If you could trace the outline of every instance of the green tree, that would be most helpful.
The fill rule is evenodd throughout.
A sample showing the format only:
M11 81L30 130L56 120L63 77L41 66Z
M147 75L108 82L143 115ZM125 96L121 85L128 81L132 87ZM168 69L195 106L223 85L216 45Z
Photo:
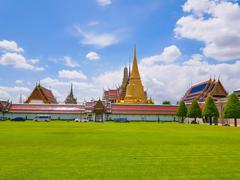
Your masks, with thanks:
M187 108L184 101L182 100L179 105L177 111L176 115L181 118L181 122L183 123L185 118L187 115Z
M237 118L240 118L240 102L236 94L234 93L232 93L232 94L228 96L228 100L226 106L224 108L224 117L227 118L234 118L234 126L237 126Z
M166 100L167 101L163 101L162 104L165 105L171 105L171 102Z
M200 107L197 101L198 100L193 100L190 107L188 111L188 117L193 118L194 118L194 121L192 122L196 123L196 118L201 118L202 114L201 108Z
M205 106L203 110L202 114L205 118L209 119L209 124L212 125L212 121L214 118L214 120L218 118L219 117L219 113L212 97L210 96L208 96L205 102ZM216 122L215 123L216 125Z

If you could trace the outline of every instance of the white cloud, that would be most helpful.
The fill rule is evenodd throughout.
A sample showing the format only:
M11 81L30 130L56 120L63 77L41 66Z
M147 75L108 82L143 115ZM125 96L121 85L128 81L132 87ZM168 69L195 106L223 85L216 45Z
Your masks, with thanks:
M89 52L86 56L87 59L92 61L100 59L100 57L98 53L94 52Z
M181 56L181 52L175 45L171 45L171 46L166 47L161 54L155 55L149 57L145 57L142 61L146 64L150 65L155 63L157 62L161 62L170 63L175 61Z
M20 94L22 95L24 99L28 96L31 91L29 88L16 86L12 87L6 86L0 86L0 99L5 99L5 100L9 99L14 101L12 102L18 102Z
M107 6L112 4L112 0L96 0L99 5L102 6Z
M195 14L193 15L202 16L202 13L207 13L210 7L214 5L214 4L213 0L212 2L208 0L187 0L187 1L183 6L183 10L186 12L192 12Z
M82 71L78 71L72 70L74 71L66 70L62 70L58 72L58 76L61 78L71 79L75 79L86 80L87 78L88 77L81 72Z
M195 54L191 56L193 57L192 58L188 60L183 63L184 65L195 66L201 66L203 62L202 63L203 56L200 54Z
M118 43L119 40L118 39L116 35L112 33L96 33L84 31L78 26L75 26L75 31L76 29L77 33L83 37L81 41L82 44L89 45L93 45L102 48Z
M70 90L71 83L73 84L74 96L77 97L77 98L79 102L83 102L85 100L91 100L92 98L96 98L96 96L101 96L102 92L102 88L97 86L91 82L85 81L87 82L71 81L72 82L66 81L62 81L58 79L55 79L48 77L41 80L41 84L46 87L51 89L53 92L55 97L56 97L59 102L64 102L64 101Z
M22 52L24 51L23 48L18 47L17 43L14 41L3 40L1 41L0 42L0 49L5 52L16 52L20 53L18 52Z
M30 59L30 61L32 64L36 64L39 63L39 59Z
M197 0L189 0L183 5L183 10L189 14L180 18L176 24L175 32L177 37L181 37L185 38L192 39L199 41L204 42L205 46L202 50L204 55L215 59L220 61L235 60L240 59L240 6L236 3L222 0L218 1L214 0L205 0L201 1Z
M65 65L69 67L75 68L73 67L79 67L80 65L74 60L70 57L69 56L65 56L63 57L64 65Z
M27 62L26 58L22 55L21 54L6 52L8 53L3 54L0 58L0 65L10 65L14 67L14 68L25 69L36 71L42 71L45 69L42 67L36 67L31 64Z
M50 61L56 63L60 63L58 62L64 63L62 64L68 67L75 68L73 67L78 67L80 66L77 61L72 58L73 57L67 56L63 56L65 57L57 58L49 58Z
M122 81L123 72L123 68L119 69L115 71L113 71L105 72L101 74L96 77L92 78L93 82L93 84L94 84L99 87L102 88L106 89L111 88L115 88L121 85Z
M39 71L44 71L46 69L43 67L34 67L34 69L32 70Z
M22 84L24 82L21 80L16 80L15 83L18 84Z
M164 50L162 54L162 60L166 62L173 62L177 60L181 55L181 53L179 49L175 45L171 45L171 46L164 48Z
M23 48L18 47L17 43L14 41L3 40L1 41L0 42L0 49L3 52L0 57L0 65L5 65L5 66L9 65L14 67L15 68L31 70L36 71L43 71L44 69L43 67L39 67L33 66L39 62L39 59L31 59L27 60L22 54L23 50L24 52Z

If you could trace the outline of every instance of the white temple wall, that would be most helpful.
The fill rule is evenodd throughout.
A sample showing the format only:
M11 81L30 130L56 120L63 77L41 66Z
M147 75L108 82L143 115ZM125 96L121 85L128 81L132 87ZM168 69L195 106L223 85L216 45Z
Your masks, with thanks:
M61 114L53 113L55 114L47 113L7 113L6 112L5 117L9 119L13 119L17 117L22 117L28 120L32 120L33 119L38 115L50 115L52 120L73 120L77 118L80 119L87 118L87 116L90 121L94 121L95 120L95 116L94 113L84 114ZM126 115L110 114L104 114L103 117L104 121L108 119L109 120L113 120L119 118L125 118L129 121L177 121L178 119L173 115L132 115L124 114ZM89 114L91 114L91 118L90 116L88 117Z
M52 120L73 120L77 118L81 119L84 115L82 114L57 114L45 113L39 114L41 113L9 113L5 114L5 117L9 119L13 119L17 117L22 117L26 119L30 120L34 119L37 115L50 115Z

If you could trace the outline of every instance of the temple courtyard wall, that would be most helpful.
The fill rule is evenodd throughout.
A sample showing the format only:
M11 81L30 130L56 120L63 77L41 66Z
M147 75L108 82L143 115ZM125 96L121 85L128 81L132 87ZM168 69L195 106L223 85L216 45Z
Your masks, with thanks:
M7 113L3 116L8 119L13 119L19 117L21 117L27 120L33 120L36 116L43 115L47 115L51 116L51 119L54 120L70 120L87 118L90 121L95 121L95 116L94 112L93 114L87 113L89 114L70 114L44 113L45 114L37 113ZM136 115L120 114L122 115L114 114L104 114L103 117L103 121L112 121L117 120L121 118L123 118L129 121L156 121L154 122L161 121L169 121L169 122L173 121L177 121L177 120L176 116L172 115Z
M73 120L77 118L80 119L84 117L84 115L82 114L62 114L58 113L60 114L55 113L51 114L53 113L41 113L43 114L39 113L7 113L6 115L5 113L5 118L9 119L13 119L18 117L22 117L26 119L27 120L33 120L36 116L41 115L47 115L51 116L51 119L58 120Z

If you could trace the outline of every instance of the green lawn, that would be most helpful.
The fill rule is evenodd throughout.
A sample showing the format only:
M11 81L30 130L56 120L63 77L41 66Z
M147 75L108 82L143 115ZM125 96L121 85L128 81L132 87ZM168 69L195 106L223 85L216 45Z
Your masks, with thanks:
M191 125L172 123L145 123L141 122L135 123L79 123L58 121L46 123L38 123L37 122L0 122L0 179L91 179L199 179L240 179L240 128L202 125Z

